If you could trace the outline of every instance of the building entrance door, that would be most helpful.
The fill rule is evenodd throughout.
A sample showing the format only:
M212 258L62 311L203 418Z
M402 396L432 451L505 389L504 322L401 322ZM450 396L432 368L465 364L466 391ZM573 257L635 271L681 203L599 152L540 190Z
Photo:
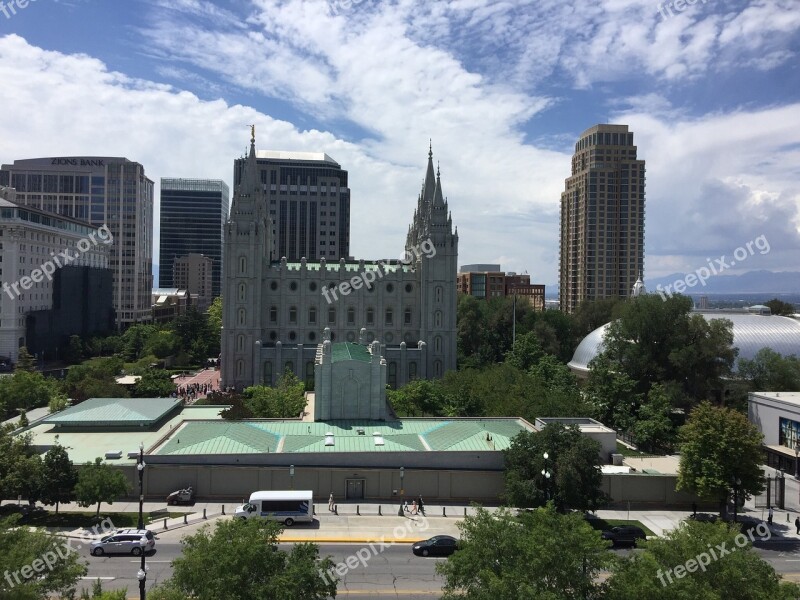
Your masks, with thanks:
M360 500L364 499L365 479L348 479L346 482L346 499L351 500Z

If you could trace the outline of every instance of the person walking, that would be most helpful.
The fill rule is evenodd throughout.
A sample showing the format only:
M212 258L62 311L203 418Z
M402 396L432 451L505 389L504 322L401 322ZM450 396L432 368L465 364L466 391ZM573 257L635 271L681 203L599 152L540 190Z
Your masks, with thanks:
M412 501L411 515L417 515L418 510L417 501L415 500Z
M333 512L334 508L334 497L332 493L331 493L329 497L328 507L329 511L329 512Z
M770 506L768 510L768 525L771 526L773 521L774 511L773 513L773 508Z
M425 516L424 504L421 495L419 495L418 500L418 507L419 513Z
M799 535L800 535L800 516L797 516L795 520L796 533Z

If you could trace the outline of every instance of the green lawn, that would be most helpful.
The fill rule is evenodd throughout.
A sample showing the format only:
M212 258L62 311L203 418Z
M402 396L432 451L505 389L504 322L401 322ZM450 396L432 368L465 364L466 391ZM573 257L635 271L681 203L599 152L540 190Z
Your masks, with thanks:
M616 451L617 453L627 457L634 457L645 456L646 454L637 450L634 450L623 444L617 441L616 446L617 450Z
M95 511L79 512L60 512L56 514L54 510L36 511L29 517L20 520L20 524L51 528L90 528L100 523L105 519L109 519L115 528L123 528L136 527L138 523L138 513L110 513L102 511L98 517ZM145 524L161 521L165 518L174 518L182 516L184 513L167 512L152 515L145 513L144 518ZM0 512L1 517L19 513L15 506L7 505Z
M611 519L607 520L599 518L589 518L587 520L594 529L601 531L610 529L617 526L635 526L641 528L648 537L656 535L640 522L637 520L631 520Z

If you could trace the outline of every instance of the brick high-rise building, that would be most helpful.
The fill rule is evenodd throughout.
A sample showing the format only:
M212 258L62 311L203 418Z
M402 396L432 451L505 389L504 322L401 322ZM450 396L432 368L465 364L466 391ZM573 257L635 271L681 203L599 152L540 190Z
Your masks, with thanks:
M643 273L644 249L645 161L637 159L637 148L634 144L633 135L626 125L600 125L585 130L576 144L572 162L572 175L566 179L565 190L561 196L559 298L561 311L573 312L582 301L607 298L625 298L629 296L638 277Z

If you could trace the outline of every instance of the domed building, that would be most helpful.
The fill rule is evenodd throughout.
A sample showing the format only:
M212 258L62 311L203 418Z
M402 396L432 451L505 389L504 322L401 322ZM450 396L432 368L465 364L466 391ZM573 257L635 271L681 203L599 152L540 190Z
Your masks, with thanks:
M739 349L735 370L741 358L752 360L761 348L769 348L782 355L800 355L800 320L789 317L771 315L760 306L757 310L736 311L716 310L694 311L694 314L701 314L706 320L727 319L733 323L733 345ZM577 376L585 378L588 374L590 361L603 351L604 337L610 324L606 324L594 330L581 341L568 365Z

